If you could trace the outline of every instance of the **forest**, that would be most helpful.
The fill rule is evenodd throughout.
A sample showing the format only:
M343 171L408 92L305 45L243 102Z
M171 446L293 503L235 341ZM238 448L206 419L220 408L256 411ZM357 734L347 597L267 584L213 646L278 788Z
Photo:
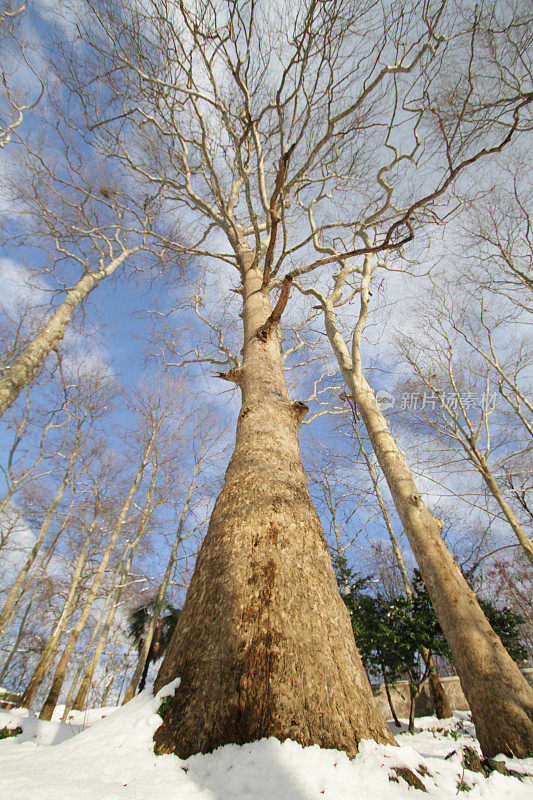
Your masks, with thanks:
M442 798L470 789L472 798L527 797L526 775L533 776L532 386L531 381L533 19L529 3L516 0L79 0L4 0L0 9L0 735L0 772L13 799L120 796L86 781L86 795L59 783L45 745L75 762L97 742L104 753L127 727L130 758L116 773L117 787L136 760L154 769L126 797L159 799L171 785L182 798L401 798L420 788ZM426 697L442 740L464 736L448 788L438 788L434 762L420 768L408 747L428 748L429 723L417 722ZM37 743L30 773L48 775L49 794L38 782L16 789L25 737ZM209 782L218 752L235 768L235 785ZM326 751L343 757L343 780L326 776ZM186 786L164 771L185 760ZM134 729L144 730L143 756L135 757ZM284 759L301 765L286 781ZM318 783L302 789L306 770Z

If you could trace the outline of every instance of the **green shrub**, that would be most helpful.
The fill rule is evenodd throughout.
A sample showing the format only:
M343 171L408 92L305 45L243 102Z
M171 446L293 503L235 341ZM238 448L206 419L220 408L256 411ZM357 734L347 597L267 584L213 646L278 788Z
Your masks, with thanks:
M18 726L13 728L4 727L0 729L0 740L19 735L23 732L22 727Z
M164 698L162 702L157 711L157 714L163 719L171 704L173 697L169 696Z

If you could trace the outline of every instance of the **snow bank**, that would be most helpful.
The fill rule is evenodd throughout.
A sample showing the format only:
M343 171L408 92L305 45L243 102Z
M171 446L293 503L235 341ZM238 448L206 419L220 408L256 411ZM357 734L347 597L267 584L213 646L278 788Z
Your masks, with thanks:
M178 682L173 682L155 697L147 691L103 719L101 709L67 724L41 722L25 711L0 711L0 727L20 725L25 730L21 736L0 741L0 797L12 800L196 800L404 800L427 797L431 800L456 800L461 779L471 787L467 800L531 800L533 783L494 773L488 778L462 769L461 746L475 744L467 714L458 713L453 720L442 722L430 717L417 720L417 733L413 736L401 732L397 737L400 747L380 746L371 741L362 742L358 756L350 761L344 753L315 747L304 748L294 742L265 739L244 746L228 745L210 754L194 756L185 761L172 756L154 756L152 738L161 721L156 712L164 696L173 693ZM402 765L417 771L427 790L427 795L410 787L400 778L398 783L389 779L397 777L393 769ZM533 759L521 762L505 759L506 763L519 771L533 772Z

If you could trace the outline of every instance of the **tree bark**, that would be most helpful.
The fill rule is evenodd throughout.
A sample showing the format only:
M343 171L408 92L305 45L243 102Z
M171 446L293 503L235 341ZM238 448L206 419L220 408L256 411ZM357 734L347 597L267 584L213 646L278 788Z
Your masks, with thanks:
M351 370L343 370L344 376L361 415L415 556L438 618L451 650L464 693L470 707L480 745L485 756L492 757L498 753L526 757L533 752L533 691L493 630L480 607L475 595L468 585L442 538L440 526L422 501L407 463L389 430L387 421L378 407L372 390L364 377L356 378Z
M155 736L156 753L176 753L183 758L229 743L243 743L269 736L356 753L359 741L365 737L388 743L395 742L376 706L354 642L349 616L339 593L325 538L310 496L299 453L298 428L303 414L302 404L290 402L283 372L276 324L268 326L271 310L268 294L262 291L262 270L252 267L250 253L239 251L244 278L243 312L244 330L243 366L232 377L242 390L242 406L237 425L236 446L203 543L180 618L155 683L156 691L178 675L182 681Z
M73 313L77 307L99 283L102 279L112 274L134 250L125 251L106 266L97 271L86 272L79 280L74 287L68 290L65 298L50 318L25 349L3 373L0 379L0 417L9 408L26 386L32 382L51 351L56 348L64 333Z

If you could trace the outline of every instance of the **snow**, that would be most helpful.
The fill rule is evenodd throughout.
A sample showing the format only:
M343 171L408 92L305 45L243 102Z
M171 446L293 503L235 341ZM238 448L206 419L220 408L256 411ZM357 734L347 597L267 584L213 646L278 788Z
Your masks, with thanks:
M210 754L194 756L185 761L169 755L155 757L151 737L162 721L156 713L164 697L174 692L180 681L174 681L155 696L146 690L125 706L114 709L96 709L75 715L68 723L40 721L26 710L0 710L0 728L22 726L23 734L0 741L0 797L12 800L206 800L406 800L427 797L431 800L457 800L459 781L464 780L471 788L466 797L471 800L531 800L533 789L533 780L527 777L523 781L494 772L488 778L461 768L462 746L477 746L468 714L456 711L453 720L439 721L434 717L416 719L416 733L412 736L402 728L397 736L399 747L378 745L370 740L362 742L358 756L350 761L344 753L315 746L304 748L292 741L281 743L271 737L242 746L227 745ZM409 786L401 779L397 782L390 781L394 766L430 772L419 776L428 791L427 795ZM508 766L518 771L533 774L533 759L518 761L502 757Z

